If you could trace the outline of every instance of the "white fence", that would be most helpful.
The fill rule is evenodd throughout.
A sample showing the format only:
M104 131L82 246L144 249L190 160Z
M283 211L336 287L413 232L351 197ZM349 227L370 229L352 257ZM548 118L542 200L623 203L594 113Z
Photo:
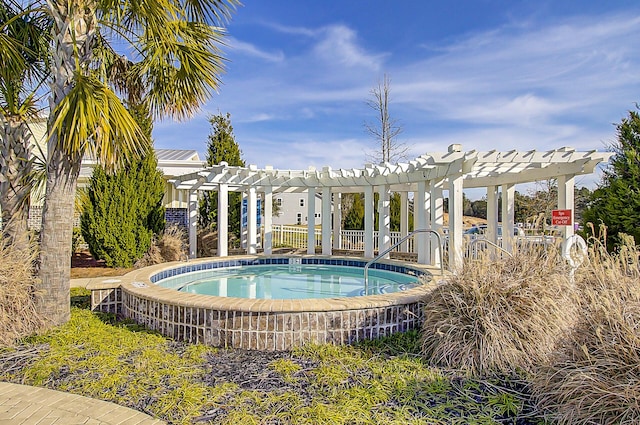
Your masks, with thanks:
M289 247L299 249L307 249L307 228L300 226L274 225L272 229L272 238L274 247ZM358 230L341 230L341 249L359 251L364 251L364 231ZM552 236L531 236L527 235L514 238L515 245L521 248L543 245L553 245L555 240ZM465 235L466 242L465 257L477 258L480 251L488 249L490 245L480 242L485 237L476 235ZM397 247L394 251L413 253L415 245L415 237L407 240L404 244ZM316 228L314 234L315 247L320 247L322 238L320 228ZM392 246L402 238L400 232L390 232ZM378 231L374 231L373 237L374 251L379 251ZM442 253L446 258L448 247L448 239L445 235L442 239L443 248ZM502 238L498 238L497 245L502 247ZM480 240L476 243L470 243L476 239Z
M308 231L306 227L291 226L283 225L272 225L272 239L274 247L288 247L302 249L307 248L307 237ZM358 230L341 230L341 249L360 251L364 251L364 231ZM401 244L395 251L413 252L414 242L412 237L406 243L406 250ZM320 247L322 238L320 228L316 228L314 234L315 246ZM391 241L391 245L397 243L401 238L400 232L390 232ZM378 232L374 231L373 236L374 250L378 250L379 245Z

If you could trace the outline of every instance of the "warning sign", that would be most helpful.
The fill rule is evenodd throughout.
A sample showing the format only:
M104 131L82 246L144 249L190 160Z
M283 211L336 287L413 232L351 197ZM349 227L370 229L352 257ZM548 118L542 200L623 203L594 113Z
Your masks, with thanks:
M562 210L552 210L552 225L565 226L572 225L572 210L568 209L564 209Z

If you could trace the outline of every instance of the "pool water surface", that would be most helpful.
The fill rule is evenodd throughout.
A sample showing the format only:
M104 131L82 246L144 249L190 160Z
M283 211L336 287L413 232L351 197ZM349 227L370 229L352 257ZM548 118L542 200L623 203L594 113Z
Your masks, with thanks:
M217 296L256 299L298 299L348 297L389 293L406 290L419 285L418 276L377 269L369 269L367 294L364 293L364 269L360 267L303 264L293 265L272 265L253 265L229 267L181 274L158 281L157 285L183 292Z

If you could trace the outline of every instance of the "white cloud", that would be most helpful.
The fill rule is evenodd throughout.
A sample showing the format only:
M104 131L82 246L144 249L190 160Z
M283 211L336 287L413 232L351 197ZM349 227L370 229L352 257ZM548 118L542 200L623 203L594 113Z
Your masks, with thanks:
M283 51L269 52L261 50L254 45L250 43L244 42L230 36L227 40L229 46L237 52L250 56L256 57L265 60L269 62L282 62L285 58Z
M335 25L324 28L321 34L321 38L314 48L315 53L320 57L327 61L339 63L347 67L362 67L378 71L380 69L384 55L378 54L371 54L365 51L357 42L357 35L355 31L343 25Z

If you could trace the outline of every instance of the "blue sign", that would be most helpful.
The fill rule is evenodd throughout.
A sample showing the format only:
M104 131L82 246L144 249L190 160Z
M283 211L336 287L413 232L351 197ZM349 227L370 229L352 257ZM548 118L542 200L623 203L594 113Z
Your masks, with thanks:
M247 223L248 217L248 201L246 198L242 200L241 221L241 225L243 228L247 227L248 221ZM257 199L257 227L261 227L261 221L262 217L261 212L261 208L262 204L261 199Z

